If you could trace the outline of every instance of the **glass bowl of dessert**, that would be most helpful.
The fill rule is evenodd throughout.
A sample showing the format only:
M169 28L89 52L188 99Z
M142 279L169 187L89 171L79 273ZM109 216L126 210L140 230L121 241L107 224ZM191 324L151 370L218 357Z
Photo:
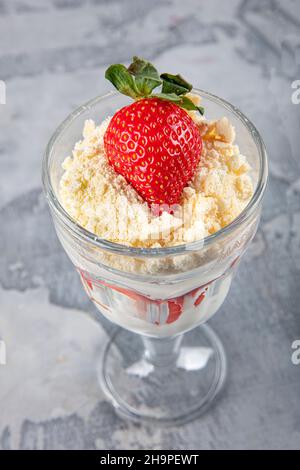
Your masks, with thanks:
M77 270L87 294L102 315L119 327L104 348L97 369L101 387L118 412L129 419L171 425L190 421L204 412L222 390L226 375L226 357L220 339L206 323L220 308L226 297L240 260L255 234L260 216L262 201L267 179L267 159L264 144L254 125L236 108L224 100L205 91L193 89L181 77L168 74L156 75L149 66L143 68L135 67L110 72L107 76L121 92L129 70L134 82L126 96L115 91L93 99L76 110L60 125L49 141L43 164L43 185L59 240ZM163 82L161 95L132 96L147 83L153 93L148 78ZM127 95L136 98L133 106Z

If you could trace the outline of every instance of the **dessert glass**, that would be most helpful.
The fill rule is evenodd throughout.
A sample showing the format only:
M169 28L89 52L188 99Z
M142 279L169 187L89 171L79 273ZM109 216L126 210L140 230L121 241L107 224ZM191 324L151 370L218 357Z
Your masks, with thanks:
M98 309L108 319L120 327L104 347L98 369L98 375L102 388L120 414L136 421L147 421L165 424L178 424L194 419L208 407L221 390L226 376L226 359L222 343L210 327L204 324L221 306L228 292L239 261L256 232L261 210L261 204L267 180L267 156L262 139L253 124L237 109L226 101L204 91L192 90L200 95L208 120L227 116L236 129L236 142L250 163L254 190L251 201L234 221L216 233L198 241L165 248L134 248L104 240L80 226L68 214L60 203L59 184L63 172L62 163L66 156L71 154L74 145L81 137L85 119L93 119L97 124L129 102L127 98L115 92L95 98L73 112L58 128L48 143L43 164L43 185L58 237L80 276L85 290Z

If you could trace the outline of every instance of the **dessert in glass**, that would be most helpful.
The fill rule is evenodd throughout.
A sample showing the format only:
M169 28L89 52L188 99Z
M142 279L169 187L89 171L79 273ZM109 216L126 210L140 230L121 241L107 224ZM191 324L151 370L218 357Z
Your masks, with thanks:
M119 64L109 67L105 74L118 90L95 98L77 109L59 126L47 146L43 166L43 184L58 237L80 276L87 294L102 315L119 327L105 346L98 367L99 380L107 396L121 415L136 421L146 421L164 424L179 424L193 419L205 411L222 389L226 375L226 359L222 343L206 322L220 308L226 297L239 262L256 232L267 178L267 156L262 139L253 124L233 105L207 92L195 89L179 75L159 74L153 65L136 57L128 68Z

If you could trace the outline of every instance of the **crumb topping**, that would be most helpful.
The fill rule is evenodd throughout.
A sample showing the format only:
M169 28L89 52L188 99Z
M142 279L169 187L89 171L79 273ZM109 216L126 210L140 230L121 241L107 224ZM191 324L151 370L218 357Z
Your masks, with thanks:
M202 156L193 178L183 191L181 203L173 207L171 212L153 210L124 178L115 172L109 164L105 154L103 140L110 118L108 118L98 126L91 120L86 120L83 131L83 139L76 143L72 155L66 158L63 163L64 173L60 182L60 200L66 211L82 226L91 232L107 240L135 247L165 247L195 241L214 233L233 221L247 205L253 194L253 187L247 158L241 154L235 142L235 130L226 116L216 121L208 121L197 116L195 112L189 112L196 123L203 140Z

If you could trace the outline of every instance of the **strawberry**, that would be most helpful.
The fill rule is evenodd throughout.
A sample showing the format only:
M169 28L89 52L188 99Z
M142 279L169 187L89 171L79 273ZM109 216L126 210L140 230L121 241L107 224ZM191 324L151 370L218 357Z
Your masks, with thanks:
M163 74L159 76L153 65L136 57L128 69L120 64L110 66L105 75L119 91L136 99L134 103L124 107L117 111L111 120L104 136L104 147L109 162L116 172L122 175L149 204L163 204L170 205L179 203L183 189L192 178L200 159L202 147L202 140L196 125L186 110L197 110L203 113L203 108L195 106L189 98L184 95L191 90L192 86L179 75ZM151 94L153 89L162 84L161 93Z
M169 314L166 323L169 324L175 322L181 315L183 311L183 308L184 296L180 296L180 297L168 301Z
M110 163L116 171L123 176L148 203L165 204L173 204L178 203L183 189L192 177L199 161L202 147L202 141L198 129L187 112L175 104L158 98L142 99L119 110L113 117L104 136L104 143L106 154Z

